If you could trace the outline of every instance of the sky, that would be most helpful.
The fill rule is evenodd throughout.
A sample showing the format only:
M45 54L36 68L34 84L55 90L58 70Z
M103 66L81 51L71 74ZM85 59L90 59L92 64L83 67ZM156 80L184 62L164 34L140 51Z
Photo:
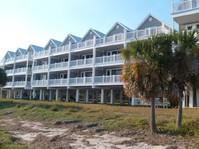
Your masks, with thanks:
M44 47L51 38L56 40L63 41L69 33L81 37L83 37L90 28L98 30L104 33L108 32L115 22L120 22L132 29L136 29L136 28L145 18L149 13L160 19L166 23L170 25L172 21L170 13L171 11L171 5L170 0L0 0L0 59L2 59L5 54L8 50L15 51L19 48L27 49L30 44L34 44L39 46Z

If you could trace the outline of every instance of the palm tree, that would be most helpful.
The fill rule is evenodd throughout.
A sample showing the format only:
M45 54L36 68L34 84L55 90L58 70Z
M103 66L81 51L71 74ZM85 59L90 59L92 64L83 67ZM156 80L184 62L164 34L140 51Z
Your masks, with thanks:
M168 79L168 66L169 68L168 62L170 60L172 53L171 47L172 39L169 35L161 34L163 35L157 35L149 39L144 40L140 41L135 41L127 45L127 48L122 50L122 54L125 61L123 68L121 79L124 82L125 86L124 90L126 95L130 97L140 97L147 100L151 102L151 133L153 134L157 132L156 128L155 117L155 98L163 96L165 88L168 84L167 77Z
M193 81L197 74L196 72L195 65L197 61L199 54L199 45L198 47L197 43L199 40L198 31L182 31L178 32L174 32L172 35L173 41L173 54L172 59L170 62L170 73L171 77L170 84L170 98L172 98L178 100L178 113L176 126L178 127L181 126L182 122L182 99L184 95L183 94L186 90L186 88L190 90L190 86L194 85Z
M0 68L0 86L5 86L7 81L7 76L4 70L5 69Z

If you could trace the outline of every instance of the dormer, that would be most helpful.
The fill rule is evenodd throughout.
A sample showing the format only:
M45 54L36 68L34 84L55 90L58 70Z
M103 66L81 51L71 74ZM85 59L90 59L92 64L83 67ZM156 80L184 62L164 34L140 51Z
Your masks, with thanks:
M25 55L26 51L25 49L20 48L19 47L15 53L15 56Z
M64 40L61 45L61 46L66 45L70 44L68 43L71 42L73 44L81 41L81 38L71 34L69 34Z
M43 49L44 48L34 45L30 45L27 50L26 53L26 54L29 53L27 54L32 54L36 52L42 51Z
M132 30L121 23L120 22L116 22L108 32L106 35L107 36L114 36L112 35L117 34L124 33L124 31L131 32L129 31L133 31Z
M90 40L94 38L95 35L97 39L98 38L104 37L104 34L101 32L93 29L89 29L85 35L83 37L81 41L82 42L87 41L85 40Z
M7 51L4 57L4 59L7 59L15 57L15 52L11 51Z
M44 49L45 50L52 49L60 46L61 44L61 42L53 39L50 39Z

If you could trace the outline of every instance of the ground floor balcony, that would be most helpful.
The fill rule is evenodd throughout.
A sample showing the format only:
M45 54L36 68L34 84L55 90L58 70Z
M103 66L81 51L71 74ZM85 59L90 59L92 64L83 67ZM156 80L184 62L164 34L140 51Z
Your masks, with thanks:
M8 81L4 87L5 88L12 88L12 81L9 82Z
M120 80L120 76L122 75L113 75L109 76L95 76L95 85L123 85L123 84Z
M31 68L23 67L22 68L18 68L14 70L15 74L20 75L28 73L31 73L32 69Z
M48 65L46 63L45 65L41 65L35 66L33 68L33 73L47 72L48 70Z
M93 58L90 58L86 59L82 59L72 60L70 63L70 67L73 68L79 68L83 67L84 68L88 66L92 66Z
M56 63L50 64L50 71L54 71L65 70L68 68L68 62L59 62L61 63Z
M66 87L68 82L68 79L62 78L60 79L50 79L49 82L49 87L60 87L61 86Z
M70 86L91 86L92 84L92 77L77 77L75 78L70 78L69 83Z
M47 87L48 83L48 80L33 80L32 83L32 87Z
M104 56L100 57L96 57L95 65L98 66L110 65L114 65L123 64L124 62L123 58L122 58L121 54L115 54L117 55Z

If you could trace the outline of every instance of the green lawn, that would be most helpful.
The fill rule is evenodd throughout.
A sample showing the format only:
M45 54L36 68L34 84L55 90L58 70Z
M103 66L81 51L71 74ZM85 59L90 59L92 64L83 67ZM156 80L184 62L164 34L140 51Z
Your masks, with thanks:
M135 130L142 129L150 130L149 122L150 118L150 108L146 107L115 106L108 105L94 104L85 104L75 103L59 102L37 101L18 100L4 99L0 99L0 118L13 118L23 120L40 121L47 122L50 124L58 120L81 120L84 122L94 122L102 124L103 128L109 131L120 131L127 130L131 131ZM169 134L174 135L178 135L190 137L199 138L199 108L187 108L183 109L183 125L180 129L176 130L175 125L177 113L177 109L165 109L160 108L156 109L157 119L157 127L160 132ZM2 135L9 135L2 131L0 138L2 138ZM13 141L11 137L10 141ZM2 144L2 139L0 143Z

